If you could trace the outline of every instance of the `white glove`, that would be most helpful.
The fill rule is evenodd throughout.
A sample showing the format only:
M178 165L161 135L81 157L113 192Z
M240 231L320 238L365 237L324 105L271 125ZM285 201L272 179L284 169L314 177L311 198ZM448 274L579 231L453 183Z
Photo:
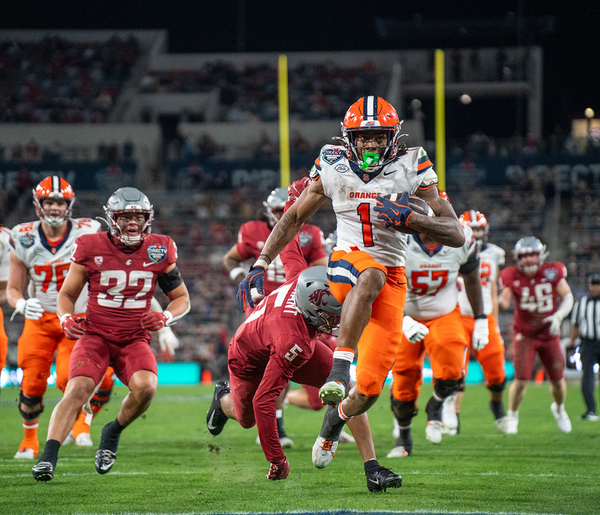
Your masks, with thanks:
M544 323L551 323L549 330L551 335L556 336L561 334L561 329L562 319L558 313L554 313L554 314L548 317L543 320Z
M489 332L488 321L487 317L485 318L481 318L475 319L474 328L472 338L472 345L474 350L479 351L483 349L487 345L489 341Z
M173 356L175 356L175 349L179 348L179 341L171 328L167 326L157 331L159 344L161 350L169 352Z
M44 310L39 300L35 298L31 298L27 299L22 298L17 301L15 309L11 321L15 314L23 314L27 318L33 320L37 320L42 317Z
M424 325L411 318L411 317L405 314L403 321L402 331L406 337L411 343L415 343L422 340L429 333L429 329Z

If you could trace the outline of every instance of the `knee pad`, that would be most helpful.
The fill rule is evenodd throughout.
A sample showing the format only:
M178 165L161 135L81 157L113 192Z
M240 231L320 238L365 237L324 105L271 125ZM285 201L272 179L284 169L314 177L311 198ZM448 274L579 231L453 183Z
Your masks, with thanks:
M410 401L400 401L391 396L391 404L392 410L398 421L406 423L407 422L418 414L418 409L416 405L416 400Z
M463 379L455 379L457 380L449 379L434 379L434 387L435 391L439 397L444 398L449 396L458 391L462 383Z
M38 396L28 397L20 389L19 402L19 410L22 417L27 420L37 419L42 412L43 412L44 408L42 396ZM22 405L32 408L38 406L40 408L29 411L23 411Z
M488 386L488 389L493 392L500 392L504 391L506 382L506 379L504 379L501 383L493 384Z

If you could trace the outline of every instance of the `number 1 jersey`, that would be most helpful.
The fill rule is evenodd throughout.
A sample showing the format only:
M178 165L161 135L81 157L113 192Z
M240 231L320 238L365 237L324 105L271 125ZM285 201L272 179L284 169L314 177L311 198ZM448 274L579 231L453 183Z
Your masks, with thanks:
M148 337L149 333L141 327L140 319L143 314L148 312L158 276L165 274L168 267L177 261L177 252L175 243L169 236L150 234L145 237L141 245L134 252L126 253L119 249L111 240L107 232L102 232L97 234L80 236L75 242L71 260L85 267L89 280L89 299L86 314L86 329L104 336L117 343L124 344L141 337Z

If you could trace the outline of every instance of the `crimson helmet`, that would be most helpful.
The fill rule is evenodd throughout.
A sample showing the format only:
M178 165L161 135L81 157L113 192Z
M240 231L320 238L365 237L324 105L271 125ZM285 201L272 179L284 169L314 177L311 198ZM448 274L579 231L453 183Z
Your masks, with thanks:
M378 96L368 96L359 99L349 107L342 124L342 141L348 153L348 158L358 164L364 171L374 171L391 162L397 157L399 137L404 136L400 133L402 120L400 121L396 111L390 103ZM358 134L365 131L386 132L387 140L385 145L377 147L378 159L372 160L363 159L364 149L372 147L357 147L355 142ZM367 151L370 155L372 152Z
M72 207L75 200L75 196L71 185L64 179L55 175L44 178L36 187L33 191L33 203L36 209L37 216L51 227L58 227L68 219L72 213ZM60 217L52 216L45 212L42 204L45 199L56 199L65 200L67 204L67 208L64 214Z
M528 236L522 238L516 242L513 252L513 256L517 263L518 269L529 275L534 275L543 263L548 255L546 251L546 246L538 239L532 236ZM535 265L525 266L523 258L536 253L538 257L538 261Z
M137 189L132 187L124 187L117 190L109 198L104 208L110 229L110 233L125 245L138 245L151 231L151 226L154 214L153 206L146 195ZM145 220L143 224L138 223L138 231L137 235L131 236L123 233L124 226L122 227L117 221L120 214L139 213L143 214Z

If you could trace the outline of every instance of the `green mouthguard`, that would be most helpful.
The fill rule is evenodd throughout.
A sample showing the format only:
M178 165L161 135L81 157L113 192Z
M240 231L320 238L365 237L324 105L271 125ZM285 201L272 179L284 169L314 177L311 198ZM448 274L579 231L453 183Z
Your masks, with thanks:
M373 152L365 152L362 156L363 160L363 164L362 164L360 169L365 170L369 167L377 164L379 160L379 156L377 153Z

